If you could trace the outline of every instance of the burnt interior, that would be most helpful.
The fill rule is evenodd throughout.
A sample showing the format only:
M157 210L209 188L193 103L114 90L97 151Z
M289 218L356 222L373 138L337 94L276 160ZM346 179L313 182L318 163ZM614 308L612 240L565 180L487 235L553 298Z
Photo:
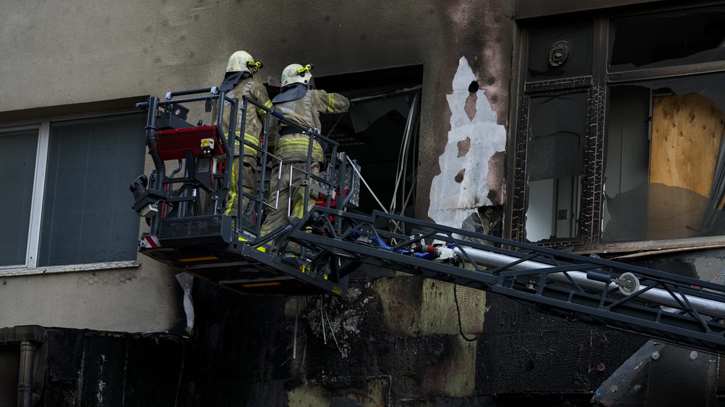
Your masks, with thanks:
M610 42L611 57L610 64L611 71L618 71L635 68L651 68L725 60L725 6L717 6L690 10L681 10L617 19L611 21Z
M342 94L353 102L348 113L333 115L320 115L322 134L340 143L340 151L344 151L360 165L362 176L386 208L390 207L395 190L397 172L401 172L397 196L396 212L410 215L414 213L415 186L417 161L418 114L413 120L407 157L401 157L401 151L410 108L423 80L423 66L417 65L404 67L345 74L315 77L315 86L319 89ZM382 209L367 188L362 184L359 211L367 213ZM399 161L405 158L405 174L400 170ZM270 97L279 92L279 88L269 87Z

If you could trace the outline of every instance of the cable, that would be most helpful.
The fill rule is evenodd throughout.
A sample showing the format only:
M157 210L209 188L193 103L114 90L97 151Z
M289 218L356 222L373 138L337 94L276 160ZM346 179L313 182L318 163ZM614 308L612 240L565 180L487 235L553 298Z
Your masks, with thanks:
M360 179L367 188L377 202L383 210L385 213L389 213L388 211L381 202L375 194L362 176L360 172L358 171L356 166L349 156L346 156L352 167Z
M407 202L405 191L405 187L407 176L408 163L411 139L414 146L417 145L417 124L420 92L414 95L409 112L399 153L396 171L394 191L390 206L390 212L395 214L397 209L398 191L402 189L400 196L402 203L400 210L401 216L404 213ZM404 231L404 227L401 227L400 222L396 221L392 221L395 233L400 229ZM413 165L413 170L415 173L415 165ZM411 186L411 192L415 187ZM415 155L415 148L412 157Z
M459 327L459 331L462 338L468 342L473 342L477 340L477 338L474 334L474 336L472 339L467 337L466 336L463 331L462 327L462 323L459 305L457 297L457 284L454 284L453 289L454 287L454 299L456 306L458 321Z
M402 178L403 182L403 191L402 195L404 196L405 174L407 171L408 161L407 163L408 152L413 131L414 122L417 117L418 102L420 93L416 93L413 98L406 122L403 139L401 141L401 146L399 151L398 160L396 168L396 175L395 180L394 193L391 201L390 212L395 213L397 201L399 186Z

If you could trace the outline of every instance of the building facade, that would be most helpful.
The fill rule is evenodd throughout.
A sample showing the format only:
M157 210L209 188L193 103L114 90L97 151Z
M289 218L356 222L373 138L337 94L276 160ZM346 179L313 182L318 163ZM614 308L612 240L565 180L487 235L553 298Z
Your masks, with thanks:
M250 0L68 1L59 6L44 1L6 1L0 14L0 90L0 203L0 405L344 406L587 405L599 386L646 342L645 338L545 316L504 298L369 266L354 273L347 298L247 298L211 285L177 276L177 271L137 254L136 237L148 227L133 211L129 182L154 168L144 146L144 116L134 104L170 91L218 86L230 54L243 48L265 65L255 77L276 93L283 67L291 63L314 63L317 86L356 99L349 116L329 118L322 124L362 161L363 173L390 210L442 224L618 260L718 282L725 267L722 222L725 90L719 80L725 70L725 3L643 0L550 1L516 0L293 3L288 1L255 2ZM714 406L717 371L706 371L710 385L694 391ZM418 121L403 162L399 159L407 119ZM362 195L360 211L379 209L369 195Z

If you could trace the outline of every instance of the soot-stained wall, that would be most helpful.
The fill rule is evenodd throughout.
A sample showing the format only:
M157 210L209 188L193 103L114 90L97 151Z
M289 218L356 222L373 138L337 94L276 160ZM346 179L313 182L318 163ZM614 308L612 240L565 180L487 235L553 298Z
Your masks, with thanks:
M183 373L186 360L187 339L167 334L129 334L69 329L52 328L44 329L40 328L41 336L36 338L32 382L32 406L116 406L120 407L143 406L174 406L187 404L187 382Z
M491 405L508 395L590 393L647 340L633 335L601 329L544 315L497 295L460 287L455 291L452 285L411 276L397 276L394 272L366 266L354 273L347 299L325 297L277 298L244 297L205 283L197 283L194 294L197 320L195 343L188 365L191 398L204 405L233 406L329 406L348 398L363 406Z

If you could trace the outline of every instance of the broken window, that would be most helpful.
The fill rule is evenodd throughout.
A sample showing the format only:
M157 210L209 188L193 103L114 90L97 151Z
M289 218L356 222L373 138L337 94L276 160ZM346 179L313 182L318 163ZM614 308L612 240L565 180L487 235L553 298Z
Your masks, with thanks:
M578 92L564 95L531 97L530 101L529 116L530 125L527 160L528 174L528 206L526 214L526 239L533 242L552 239L570 239L577 236L577 223L581 193L580 183L583 172L583 159L584 143L587 127L587 92Z
M579 245L716 236L725 235L725 143L723 139L725 116L725 5L661 11L637 15L601 15L592 22L573 21L566 25L559 21L530 27L522 37L527 41L526 61L521 73L525 118L516 143L514 191L519 195L513 199L511 237L518 240L564 244L575 240Z
M673 11L611 20L610 37L610 71L615 72L637 68L654 68L725 60L725 6Z
M340 115L321 115L322 133L340 143L339 151L344 151L361 166L362 175L373 191L375 196L365 187L361 185L359 210L368 213L381 209L378 200L391 212L414 217L414 207L417 161L420 95L420 86L422 82L422 66L413 66L374 71L316 78L317 86L330 92L337 92L345 95L353 102L348 113Z
M529 36L529 54L527 72L528 80L550 80L590 75L592 70L593 23L587 22L577 24L543 28L531 30Z
M667 239L720 235L725 232L725 217L721 211L725 194L725 146L722 141L725 119L725 73L641 82L635 85L617 86L610 89L605 157L604 203L602 221L602 242L614 242Z

